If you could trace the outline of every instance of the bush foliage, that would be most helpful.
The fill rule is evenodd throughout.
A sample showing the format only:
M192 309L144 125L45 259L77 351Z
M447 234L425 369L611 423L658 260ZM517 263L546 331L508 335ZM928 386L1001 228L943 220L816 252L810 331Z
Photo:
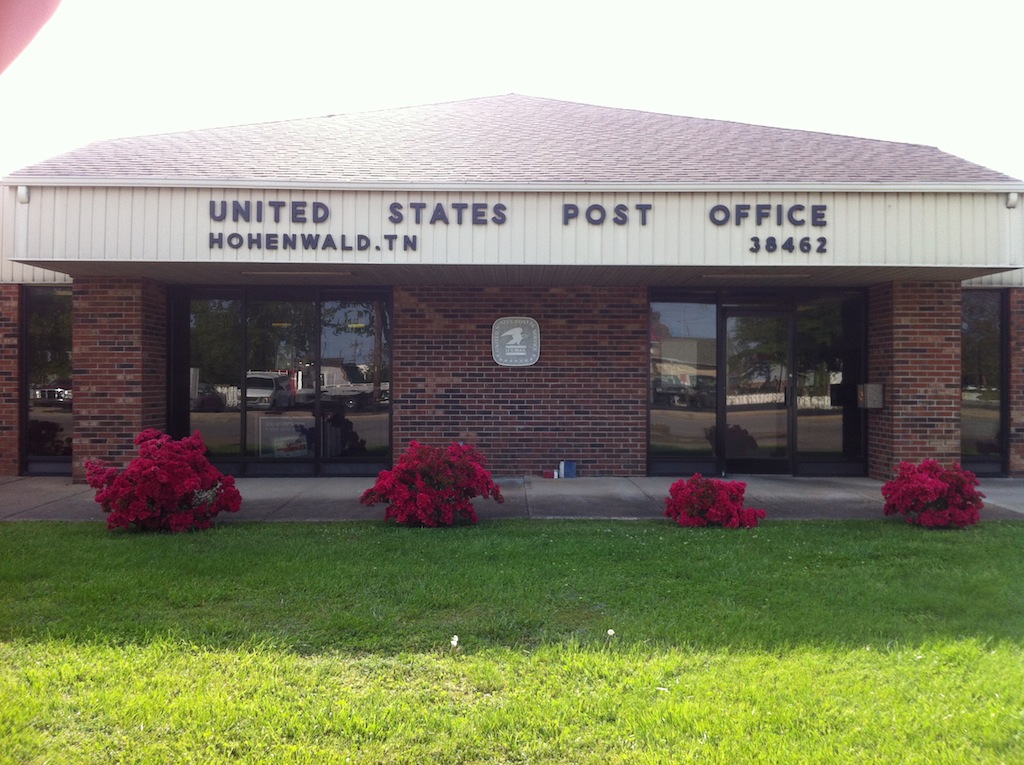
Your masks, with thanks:
M698 526L715 525L727 528L756 527L759 520L765 518L765 510L743 507L746 483L741 481L728 481L706 478L698 473L687 479L681 479L670 486L670 494L666 501L665 515L675 519L682 526Z
M957 463L948 468L933 460L925 460L919 464L904 461L900 464L897 476L882 486L882 493L885 500L884 511L886 515L900 514L905 515L908 523L933 528L963 528L978 522L983 504L984 494L977 489L978 482L974 473L964 469Z
M102 460L86 462L87 482L97 491L96 500L108 514L107 528L132 528L176 532L205 529L213 525L213 518L220 512L238 512L242 499L231 476L226 476L212 466L206 457L206 448L199 431L178 441L157 429L147 429L138 435L134 442L139 448L139 453L124 470Z
M385 521L393 519L399 524L417 526L452 526L458 518L473 524L479 522L471 501L475 497L492 498L499 503L505 502L500 490L485 467L485 459L474 447L465 444L453 443L443 448L412 441L393 469L383 471L379 474L374 486L362 495L360 503L368 505L386 501Z

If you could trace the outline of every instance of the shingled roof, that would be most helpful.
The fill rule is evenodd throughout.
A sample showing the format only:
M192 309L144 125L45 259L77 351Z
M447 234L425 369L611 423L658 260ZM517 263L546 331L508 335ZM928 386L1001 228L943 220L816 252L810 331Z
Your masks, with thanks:
M225 185L392 188L402 186L570 187L670 186L905 185L998 185L1015 182L1009 176L966 161L932 147L597 106L510 94L441 104L100 141L13 173L9 180L59 185L59 181L100 185Z

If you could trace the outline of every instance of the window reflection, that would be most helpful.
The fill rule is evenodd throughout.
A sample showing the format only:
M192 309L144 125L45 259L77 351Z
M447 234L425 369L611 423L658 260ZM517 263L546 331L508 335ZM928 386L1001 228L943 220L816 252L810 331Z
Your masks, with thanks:
M315 428L313 413L316 391L316 340L319 330L316 302L312 300L250 300L248 304L246 371L244 385L246 410L246 455L253 457L284 459L307 459L315 457Z
M25 289L27 338L26 358L27 404L26 455L29 473L54 472L64 474L70 472L70 459L72 452L72 415L73 393L72 368L72 290L68 287L33 287Z
M769 295L742 292L724 295L721 303L651 300L649 419L649 450L652 470L703 470L730 469L723 460L743 460L731 468L757 471L778 469L785 461L796 471L855 474L864 468L864 415L857 403L857 385L865 379L864 341L865 307L862 291L815 294ZM717 410L719 395L725 409ZM723 337L717 337L720 318Z
M190 430L199 430L212 457L238 458L240 449L241 419L241 389L238 378L241 367L242 338L241 301L230 299L195 299L191 301L190 320L190 342L191 352L189 386L190 416Z
M729 315L726 324L726 426L721 443L726 458L733 459L748 458L778 460L787 458L789 453L788 392L789 326L789 315L752 313L747 315Z
M390 402L390 380L389 317L381 301L336 301L324 301L321 337L321 429L323 434L322 453L326 457L386 455L390 440L387 408Z
M193 299L191 304L190 427L201 431L214 457L282 465L320 462L323 471L330 462L386 462L390 451L390 316L386 300L369 298L342 299L269 300L255 296L249 299Z
M988 290L965 290L963 294L961 359L962 367L961 450L964 461L974 462L990 462L1001 466L1003 456L1002 411L1002 297L1000 292Z
M809 459L854 459L862 456L861 429L862 415L857 404L856 387L860 374L862 352L860 340L860 299L851 297L844 300L832 299L799 306L797 316L796 362L797 447L799 456Z
M651 306L650 381L650 452L653 457L663 454L705 457L713 454L713 431L716 421L716 310L715 304L654 302Z

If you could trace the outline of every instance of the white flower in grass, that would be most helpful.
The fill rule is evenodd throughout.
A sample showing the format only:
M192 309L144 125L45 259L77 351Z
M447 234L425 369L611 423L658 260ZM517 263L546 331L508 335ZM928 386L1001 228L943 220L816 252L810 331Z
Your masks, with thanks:
M459 638L457 634L452 636L450 643L453 650L458 648L458 644Z
M607 635L609 638L613 638L615 634L614 630L612 629L608 629L607 631Z

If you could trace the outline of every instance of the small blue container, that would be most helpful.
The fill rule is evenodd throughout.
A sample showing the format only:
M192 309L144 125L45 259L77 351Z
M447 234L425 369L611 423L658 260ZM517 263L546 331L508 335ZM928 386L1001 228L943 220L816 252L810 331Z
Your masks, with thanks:
M560 478L576 478L576 461L566 460L561 462L560 469Z

